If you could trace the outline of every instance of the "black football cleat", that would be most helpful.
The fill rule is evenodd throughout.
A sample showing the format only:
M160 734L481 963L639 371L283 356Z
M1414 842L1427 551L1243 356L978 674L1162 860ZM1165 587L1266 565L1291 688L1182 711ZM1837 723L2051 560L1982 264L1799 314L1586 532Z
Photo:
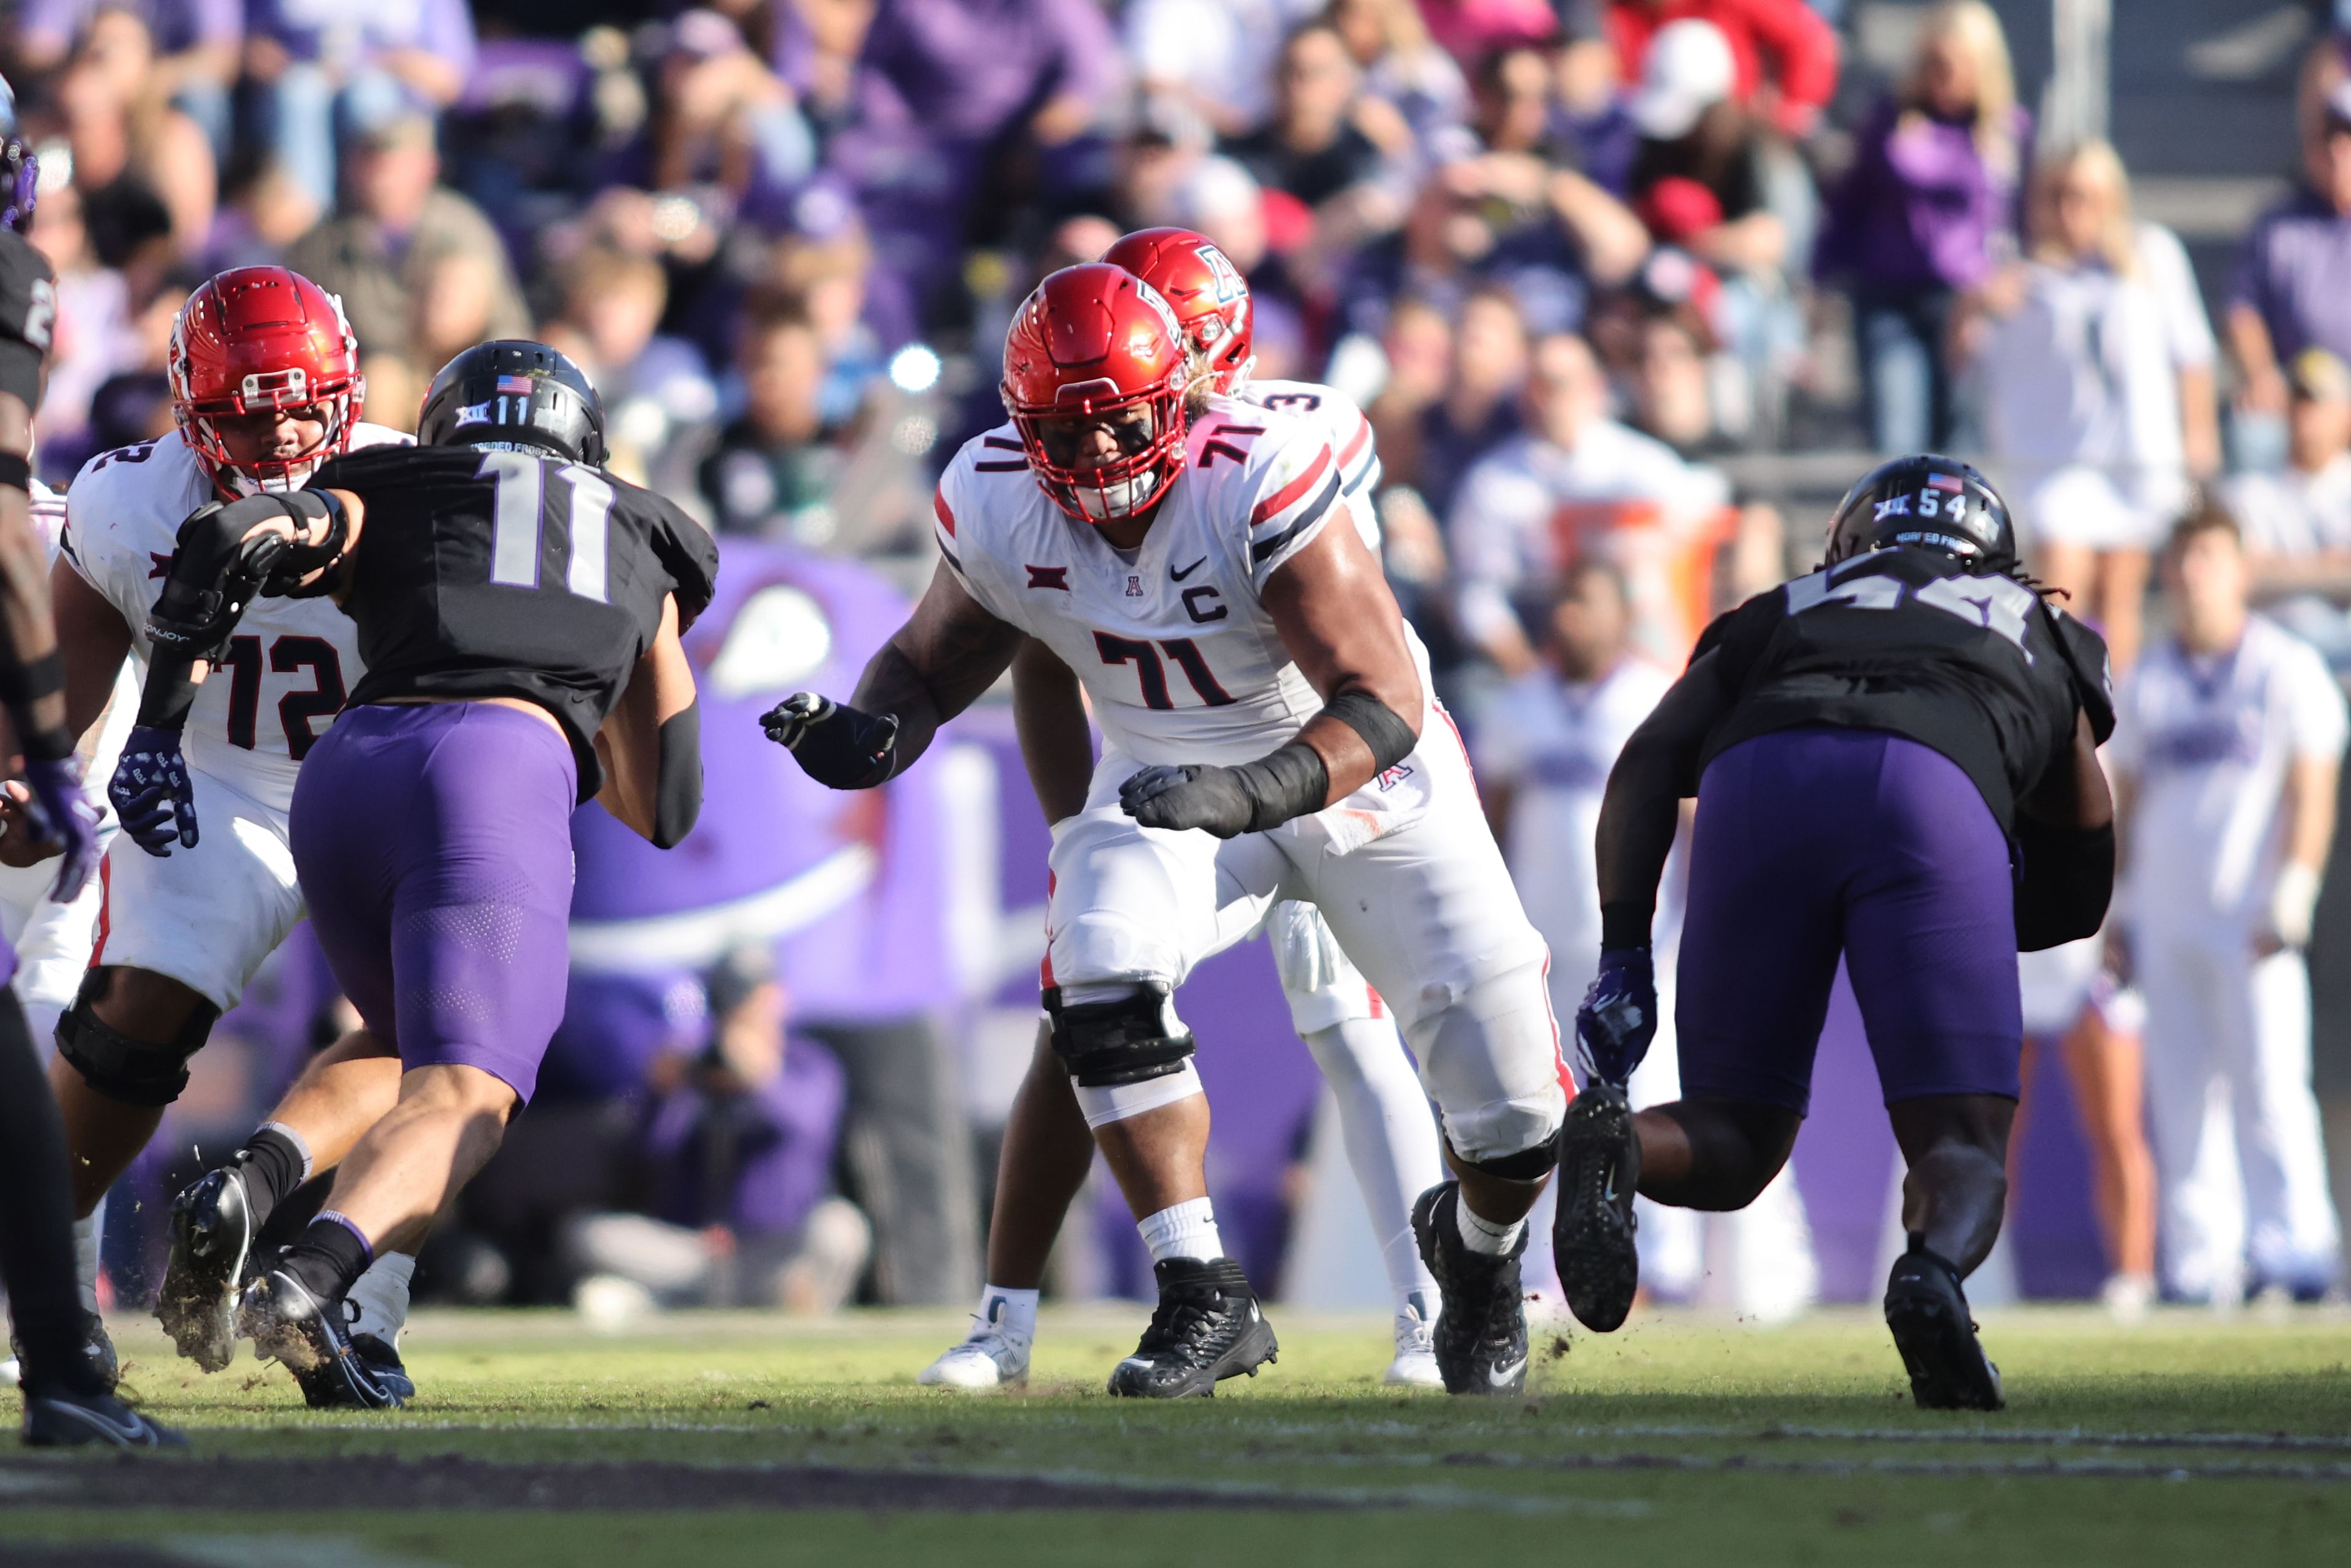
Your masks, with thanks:
M1638 1145L1625 1089L1595 1078L1570 1104L1562 1131L1553 1237L1554 1259L1565 1299L1577 1319L1593 1332L1609 1333L1620 1327L1630 1312L1640 1281L1634 1206L1640 1163Z
M389 1400L389 1407L403 1407L414 1397L415 1388L395 1348L374 1334L350 1334L350 1352L376 1381ZM321 1364L305 1372L293 1373L309 1407L319 1409L368 1409L387 1407L383 1405L365 1404L356 1397L350 1383L339 1369Z
M1983 1354L1956 1268L1911 1235L1908 1249L1894 1263L1884 1301L1885 1316L1910 1380L1915 1403L1919 1408L1996 1411L2005 1406L1999 1370Z
M120 1383L120 1360L101 1317L95 1312L85 1312L83 1326L83 1353L103 1388L110 1394ZM9 1341L11 1352L21 1369L23 1356L22 1347L12 1329Z
M185 1437L137 1412L110 1394L79 1395L60 1393L25 1396L22 1437L28 1447L110 1447L124 1449L147 1449L187 1447Z
M280 1267L263 1271L245 1287L239 1298L237 1331L253 1341L257 1356L277 1359L295 1375L311 1406L369 1409L398 1408L404 1401L403 1388L411 1388L403 1371L395 1388L354 1348L345 1328L341 1302L323 1302L298 1278Z
M182 1356L192 1359L207 1374L225 1370L233 1360L236 1333L237 1295L255 1235L244 1172L234 1165L207 1173L178 1195L172 1207L169 1253L154 1313Z
M1499 1256L1473 1252L1460 1238L1456 1208L1460 1200L1458 1181L1449 1180L1421 1194L1411 1216L1419 1254L1438 1285L1442 1299L1433 1332L1435 1360L1447 1393L1465 1395L1511 1395L1523 1390L1529 1352L1520 1262L1527 1240L1523 1231L1510 1254Z
M1113 1396L1167 1398L1212 1396L1217 1381L1245 1374L1254 1377L1259 1366L1278 1359L1278 1342L1257 1297L1238 1263L1228 1258L1208 1262L1178 1259L1154 1264L1160 1301L1134 1354L1121 1362L1109 1379L1108 1391Z

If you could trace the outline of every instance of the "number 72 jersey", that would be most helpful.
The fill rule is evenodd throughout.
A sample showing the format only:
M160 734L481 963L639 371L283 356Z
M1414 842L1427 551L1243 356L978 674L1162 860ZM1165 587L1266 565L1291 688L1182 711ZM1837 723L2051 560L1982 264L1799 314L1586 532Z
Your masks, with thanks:
M1009 423L967 444L941 476L934 528L944 557L972 597L991 614L1047 643L1083 683L1109 740L1139 763L1239 764L1284 744L1323 704L1287 652L1259 595L1270 576L1332 526L1351 527L1340 465L1319 428L1287 413L1215 396L1192 419L1182 470L1174 477L1134 559L1112 548L1094 527L1072 519L1040 489Z
M1940 751L1969 774L2004 830L2012 831L2014 806L2072 747L2077 713L2088 715L2095 737L2103 742L2115 722L2105 647L2097 634L2010 576L1969 573L1957 559L1938 552L1900 547L1856 556L1756 596L1718 620L1699 642L1697 657L1714 653L1719 675L1736 705L1707 740L1699 768L1739 741L1780 729L1822 724L1897 733Z
M288 809L299 762L346 701L362 674L354 626L329 600L266 600L252 604L228 643L222 668L201 687L187 727L184 748L192 765L279 812ZM68 490L60 549L74 570L110 603L131 632L133 651L143 666L149 652L144 628L187 515L216 497L211 481L176 431L156 440L102 453L87 464ZM361 423L353 431L353 448L407 444L410 438L386 427Z

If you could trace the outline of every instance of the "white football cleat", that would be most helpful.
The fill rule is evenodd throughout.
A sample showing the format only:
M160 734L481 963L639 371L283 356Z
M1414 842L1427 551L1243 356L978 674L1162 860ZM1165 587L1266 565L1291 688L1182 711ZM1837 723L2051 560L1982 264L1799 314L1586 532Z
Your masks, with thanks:
M1435 1313L1427 1309L1421 1291L1415 1291L1395 1320L1395 1356L1384 1374L1384 1382L1389 1385L1443 1388L1443 1379L1435 1356L1432 1324Z
M1026 1384L1029 1373L1029 1347L992 1329L983 1329L945 1353L917 1375L918 1385L976 1390Z

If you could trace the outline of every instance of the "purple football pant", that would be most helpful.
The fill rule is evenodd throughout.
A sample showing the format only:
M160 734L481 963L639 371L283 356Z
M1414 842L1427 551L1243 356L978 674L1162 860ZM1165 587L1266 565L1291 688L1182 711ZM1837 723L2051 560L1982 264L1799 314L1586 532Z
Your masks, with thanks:
M528 1101L549 1040L563 1014L568 975L567 924L573 882L569 822L576 800L576 766L568 743L549 723L513 709L483 703L359 706L343 711L304 759L290 814L291 846L313 927L338 981L373 1033L396 1042L403 1069L461 1063L492 1073Z
M1776 732L1735 745L1709 764L1699 784L1676 1012L1682 1093L1808 1109L1813 1063L1840 956L1845 960L1887 1103L1930 1095L2017 1095L2022 1027L2007 840L1976 787L1956 764L1925 745L1881 731L1812 727Z

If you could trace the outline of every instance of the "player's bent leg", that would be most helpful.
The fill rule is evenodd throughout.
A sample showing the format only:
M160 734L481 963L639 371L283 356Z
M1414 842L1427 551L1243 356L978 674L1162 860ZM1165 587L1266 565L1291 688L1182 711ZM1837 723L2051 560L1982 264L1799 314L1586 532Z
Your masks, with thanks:
M1923 1096L1889 1104L1889 1116L1909 1167L1905 1182L1903 1218L1910 1241L1890 1273L1884 1304L1886 1320L1911 1381L1914 1400L1922 1408L1998 1410L2005 1405L1998 1370L1981 1349L1960 1281L1987 1256L1996 1238L2007 1197L2006 1151L2016 1102L2000 1094Z
M181 980L141 968L110 965L91 969L75 1003L59 1020L49 1075L67 1128L77 1216L86 1216L135 1159L188 1081L187 1062L204 1043L222 1009Z
M267 1119L225 1165L199 1177L174 1198L170 1223L171 1242L155 1312L180 1353L209 1373L225 1369L234 1357L237 1291L242 1286L255 1239L277 1206L312 1176L337 1166L360 1134L397 1103L402 1073L397 1055L390 1043L363 1030L352 1031L312 1060Z
M495 1153L519 1098L514 1087L482 1069L456 1062L418 1066L404 1077L400 1103L358 1143L339 1171L328 1209L247 1285L239 1299L239 1327L263 1356L277 1359L306 1384L332 1385L340 1397L312 1401L389 1408L404 1400L355 1349L344 1299L381 1252L413 1253L443 1207Z
M968 1335L917 1375L918 1385L977 1389L1026 1383L1034 1337L1039 1291L1051 1247L1068 1208L1082 1187L1095 1155L1095 1144L1048 1032L1042 1031L1027 1076L1014 1100L1000 1153L987 1249L987 1280Z
M1378 1238L1393 1295L1395 1352L1384 1379L1394 1385L1442 1386L1432 1338L1441 1299L1433 1275L1419 1256L1410 1214L1417 1196L1444 1178L1441 1145L1429 1105L1388 1009L1343 951L1317 908L1304 901L1286 900L1272 906L1265 926L1293 1023L1332 1092L1348 1161Z

